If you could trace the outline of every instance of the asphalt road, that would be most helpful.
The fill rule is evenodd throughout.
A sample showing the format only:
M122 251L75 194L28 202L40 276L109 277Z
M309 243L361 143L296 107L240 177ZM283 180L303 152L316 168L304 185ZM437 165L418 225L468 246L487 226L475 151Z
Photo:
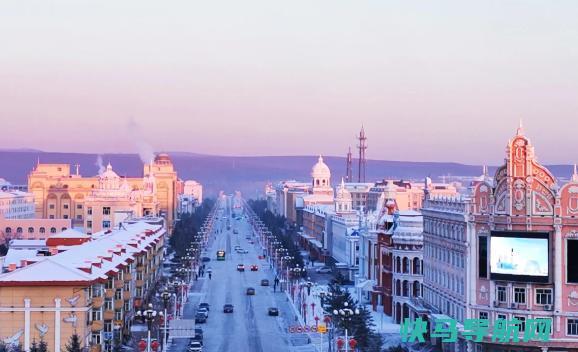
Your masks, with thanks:
M303 336L296 336L287 334L287 327L295 322L295 317L284 293L274 292L272 286L266 287L260 286L260 281L267 278L273 284L273 275L266 261L258 259L258 254L261 250L257 244L251 244L246 237L252 237L251 227L244 217L240 220L233 219L230 215L230 197L227 206L222 211L216 227L222 229L216 236L205 253L212 259L206 264L206 269L212 268L212 280L206 274L196 282L189 296L189 301L185 307L185 318L193 319L198 304L202 302L210 303L210 313L206 324L198 324L204 331L204 352L227 352L310 351L315 350ZM186 351L187 341L181 340L173 342L170 351ZM226 250L226 261L216 261L216 253L219 250ZM279 317L268 316L268 307L277 307L280 311ZM234 313L223 313L223 304L234 304ZM239 254L233 249L237 245L248 250L248 254ZM246 296L248 286L254 288L257 293L253 296ZM245 264L245 272L237 272L237 264ZM257 264L260 270L254 272L250 271L250 265ZM227 221L232 227L227 231Z

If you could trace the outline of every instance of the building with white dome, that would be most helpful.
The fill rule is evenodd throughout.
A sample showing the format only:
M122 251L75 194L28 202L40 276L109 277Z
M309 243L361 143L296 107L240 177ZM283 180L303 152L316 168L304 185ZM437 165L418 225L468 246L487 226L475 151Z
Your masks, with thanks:
M303 206L314 205L333 205L334 199L334 191L331 185L331 172L329 168L325 163L322 156L319 156L317 163L312 168L311 174L312 182L312 186L311 193L302 197L303 201Z

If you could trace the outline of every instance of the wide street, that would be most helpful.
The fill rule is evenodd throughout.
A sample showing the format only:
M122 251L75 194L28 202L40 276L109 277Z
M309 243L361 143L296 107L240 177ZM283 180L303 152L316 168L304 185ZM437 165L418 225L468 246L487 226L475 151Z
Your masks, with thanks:
M204 331L203 351L217 352L238 351L254 352L267 351L315 351L314 347L307 343L307 336L287 334L288 324L294 325L295 319L294 312L287 299L285 293L273 292L273 283L274 277L268 263L264 260L258 258L258 253L262 251L256 243L252 244L248 238L253 239L253 233L247 220L238 208L235 214L240 215L240 220L232 216L231 198L222 199L219 206L218 217L213 228L217 230L203 255L210 257L211 261L205 263L207 270L212 269L212 280L206 274L195 282L189 294L189 301L186 305L184 315L186 319L193 319L199 303L206 302L210 304L209 318L205 324L196 324ZM170 351L185 351L188 341L173 341ZM216 252L223 249L226 253L226 261L216 261ZM223 313L223 304L234 304L234 313ZM278 317L268 315L268 307L277 307L280 312ZM248 287L253 287L257 293L253 296L245 295ZM249 252L245 254L237 253L234 248L238 245ZM271 286L265 287L260 285L262 279L269 279ZM245 271L240 273L237 269L237 264L245 264ZM254 264L258 265L258 271L251 271L250 267Z

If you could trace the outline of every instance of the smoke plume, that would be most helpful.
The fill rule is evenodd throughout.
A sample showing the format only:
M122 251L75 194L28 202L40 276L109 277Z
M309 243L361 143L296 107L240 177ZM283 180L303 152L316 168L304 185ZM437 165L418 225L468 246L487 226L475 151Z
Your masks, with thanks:
M103 160L101 155L99 154L97 157L97 159L94 165L98 167L99 168L98 173L100 176L105 170L105 168L103 164Z
M128 122L127 127L129 136L136 148L140 158L142 162L146 164L151 163L154 159L155 155L154 150L150 144L146 141L139 126L133 118L131 117Z

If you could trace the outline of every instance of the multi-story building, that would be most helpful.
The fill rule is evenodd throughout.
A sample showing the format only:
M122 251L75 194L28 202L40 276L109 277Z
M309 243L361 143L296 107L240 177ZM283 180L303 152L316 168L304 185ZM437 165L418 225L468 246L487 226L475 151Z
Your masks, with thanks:
M155 180L152 173L145 177L142 189L132 189L126 179L119 177L113 170L109 162L105 171L98 176L98 186L85 197L84 202L84 216L77 215L77 220L84 220L84 228L88 234L97 232L121 225L124 220L131 218L135 218L145 216L155 216L159 215L159 203L157 200L155 189Z
M71 246L71 239L64 236L48 240L46 246L58 248L58 254L27 259L27 265L19 269L0 275L0 335L8 345L20 344L26 351L33 341L45 340L50 351L61 351L74 333L80 336L83 347L88 347L92 351L110 350L112 338L128 337L135 312L145 302L160 274L166 230L161 217L127 221L123 227L94 234L82 244Z
M392 310L395 323L401 323L403 318L409 318L409 304L411 299L422 298L423 267L423 219L421 213L413 210L398 211L394 215L394 224L391 238L392 244L393 280L392 291L393 295L392 304Z
M376 211L379 198L382 193L389 187L395 186L396 201L396 206L398 210L419 210L423 207L424 193L424 187L423 183L418 183L401 180L383 180L370 188L367 195L367 209L370 211ZM442 183L432 183L429 191L432 196L440 196L451 197L457 195L458 191L454 185Z
M6 191L0 190L0 218L11 219L25 219L34 218L35 214L34 198L32 194L16 190L10 191Z
M303 208L302 202L298 205L298 199L303 196L309 193L311 189L311 185L309 183L299 182L293 180L289 181L282 181L275 186L275 200L267 203L275 205L273 213L285 217L288 223L293 225L297 223L297 207Z
M71 228L71 219L5 219L0 216L0 244L6 243L13 239L38 240L42 240Z
M569 351L578 348L578 256L573 254L578 253L578 173L574 172L570 181L560 187L552 174L536 160L533 147L520 127L516 135L507 143L505 164L496 171L493 182L487 176L473 183L469 198L427 199L423 210L424 222L424 283L423 302L416 302L411 317L421 316L431 321L433 317L448 316L463 324L465 318L488 319L492 329L498 319L517 319L520 335L526 331L528 319L545 319L551 322L550 341L506 343L501 344L488 337L475 346L472 342L461 339L459 343L448 345L432 340L447 350L485 351Z
M56 219L58 218L71 219L74 224L85 224L85 199L99 186L99 176L85 177L81 176L77 166L76 173L71 174L70 165L66 164L43 164L39 163L28 176L28 189L34 196L36 218ZM143 170L143 177L125 177L129 190L145 190L145 183L150 177L154 178L154 192L159 204L159 213L166 218L168 227L172 228L177 209L178 191L178 179L171 160L167 154L158 154L151 164L145 164Z
M374 183L358 183L346 182L345 187L351 195L352 201L352 209L359 210L367 210L367 203L369 191L374 185Z

